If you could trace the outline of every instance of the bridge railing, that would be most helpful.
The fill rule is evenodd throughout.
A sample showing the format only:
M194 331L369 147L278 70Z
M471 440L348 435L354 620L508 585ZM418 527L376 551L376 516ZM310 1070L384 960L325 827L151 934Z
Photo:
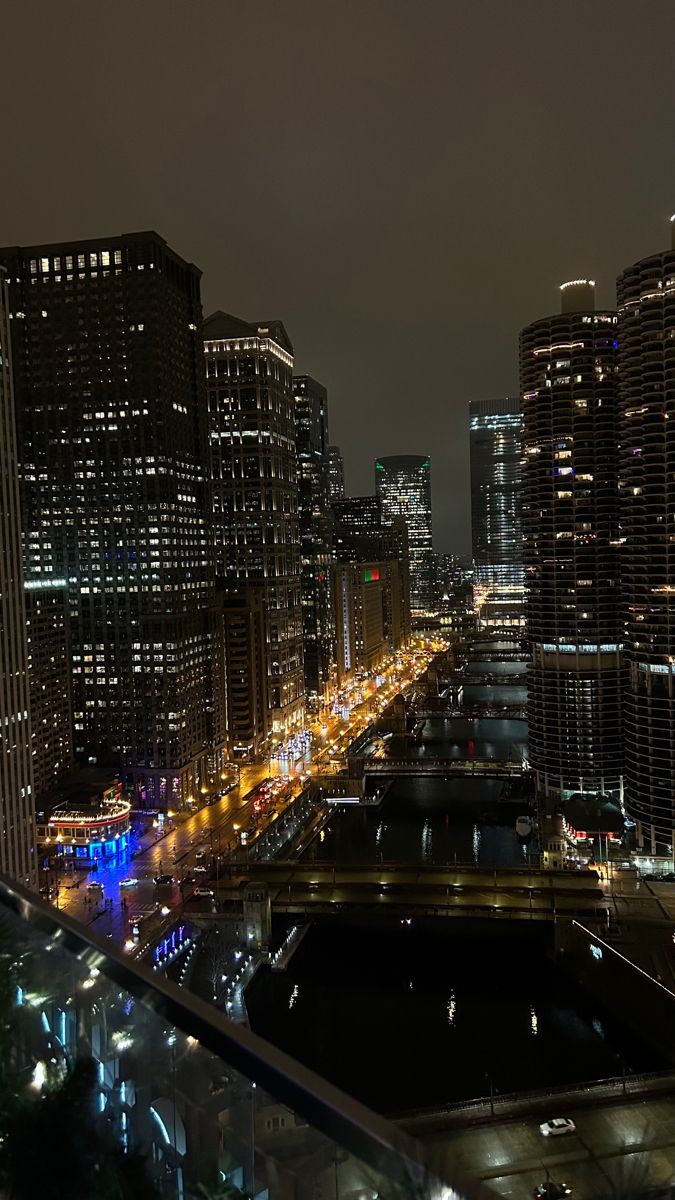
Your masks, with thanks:
M471 1118L478 1119L544 1107L550 1110L552 1098L574 1105L648 1094L675 1090L675 1071L648 1073L629 1073L597 1080L585 1081L573 1085L567 1084L520 1092L500 1093L496 1090L490 1095L459 1101L437 1108L420 1108L387 1115L389 1119L395 1121L411 1131L422 1132L426 1126L449 1124L455 1120L459 1123Z

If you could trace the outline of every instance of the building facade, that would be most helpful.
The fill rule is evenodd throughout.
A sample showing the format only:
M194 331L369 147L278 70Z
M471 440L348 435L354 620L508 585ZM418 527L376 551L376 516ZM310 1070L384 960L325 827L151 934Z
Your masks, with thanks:
M4 273L0 267L0 683L0 872L35 887L37 879L35 855L35 819L28 666L21 544L21 514L17 462L17 449L9 320L9 297Z
M329 464L329 495L331 503L343 499L345 495L344 466L344 461L339 447L335 445L329 445L327 449Z
M333 505L334 522L333 533L334 558L341 562L381 564L384 641L389 650L396 650L409 644L411 633L410 573L407 524L403 518L395 518L390 526L382 524L380 500L377 496L350 497Z
M474 562L474 603L480 626L521 627L525 624L522 518L522 489L523 421L519 399L505 399L471 401L469 406L470 430L472 551Z
M304 687L297 463L292 379L293 349L282 322L250 323L218 311L204 322L204 333L213 498L213 536L217 574L234 593L253 586L261 591L265 617L268 723L270 733L281 739L304 722Z
M390 525L399 516L405 520L408 531L412 609L425 612L432 608L434 595L431 490L431 461L428 456L402 455L378 458L375 463L375 477L376 491L381 503L383 524Z
M675 481L672 470L675 459L675 219L672 220L672 248L642 260L627 268L618 278L618 323L621 427L620 501L627 677L624 703L626 771L625 797L627 812L637 823L638 844L650 852L671 855L675 826Z
M616 313L594 310L594 287L589 281L575 281L562 287L562 313L532 323L520 336L520 365L524 429L523 520L527 599L527 634L532 656L529 677L529 753L540 793L563 797L572 792L622 792L623 750L621 727L621 632L618 545L617 452L618 440L618 353Z
M34 788L36 811L40 808L47 794L64 780L73 769L73 722L68 590L66 579L39 579L25 581L25 590Z
M227 705L228 743L235 760L263 754L270 732L267 686L268 682L266 636L267 625L263 590L254 586L244 587L238 592L224 589L222 614L224 634L224 653Z
M75 755L83 763L118 766L135 805L161 808L182 806L217 778L223 763L223 731L214 706L210 667L214 656L213 566L208 534L210 513L201 329L200 272L173 252L156 233L142 232L101 240L0 250L9 277L24 524L24 558L29 579L67 579L70 614Z
M327 696L334 660L334 630L330 576L332 533L328 447L328 409L326 389L309 375L293 377L298 484L298 500L301 567L301 590L305 685L307 702L315 704Z
M380 563L338 563L333 566L332 573L336 619L337 663L337 678L340 685L350 677L360 672L371 673L383 659L386 649L383 624L382 572Z

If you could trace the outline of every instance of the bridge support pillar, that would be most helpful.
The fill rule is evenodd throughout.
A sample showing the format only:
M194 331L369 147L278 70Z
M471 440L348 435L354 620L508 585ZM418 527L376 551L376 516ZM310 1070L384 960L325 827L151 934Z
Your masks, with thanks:
M254 949L264 950L268 949L271 941L271 905L268 888L263 884L247 884L244 891L243 911L244 935L247 947Z

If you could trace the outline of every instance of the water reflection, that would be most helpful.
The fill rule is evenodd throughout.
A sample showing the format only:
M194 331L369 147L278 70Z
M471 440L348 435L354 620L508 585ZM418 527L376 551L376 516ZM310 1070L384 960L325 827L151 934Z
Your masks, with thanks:
M247 989L247 1007L253 1029L380 1111L393 1112L485 1094L487 1072L498 1092L545 1087L617 1074L620 1059L634 1072L666 1066L586 995L548 958L550 932L523 922L515 928L476 921L414 922L412 928L397 921L357 925L334 918L314 923L286 971L263 971Z

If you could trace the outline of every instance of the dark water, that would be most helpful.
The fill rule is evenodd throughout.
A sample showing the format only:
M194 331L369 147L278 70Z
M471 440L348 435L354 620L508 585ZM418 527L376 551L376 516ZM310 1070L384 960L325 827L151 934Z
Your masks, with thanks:
M341 863L380 862L425 862L439 864L477 864L488 868L536 865L538 858L536 841L530 841L525 847L518 841L515 830L516 805L509 804L499 824L498 798L504 789L504 782L492 779L443 779L418 777L396 780L379 810L349 808L335 813L321 840L315 839L304 856L305 860ZM518 811L526 812L528 803L524 801Z
M393 1113L487 1094L491 1083L497 1092L536 1088L621 1074L622 1059L627 1070L642 1071L666 1066L576 987L546 956L548 933L519 924L514 935L502 925L456 921L411 924L344 924L337 921L315 924L285 972L258 974L246 993L252 1029L379 1111Z
M524 674L528 668L528 663L524 661L475 660L468 663L466 670L469 675L482 675L489 674L499 676L504 676Z
M524 705L527 701L527 687L519 685L486 685L469 683L463 687L463 702L470 707L474 704L492 702L497 704L512 705Z
M406 750L406 756L422 759L441 758L464 760L472 758L477 760L490 759L506 761L520 761L527 752L527 725L526 721L497 718L434 718L424 723L420 742L410 742ZM393 756L398 758L398 753L394 747Z

